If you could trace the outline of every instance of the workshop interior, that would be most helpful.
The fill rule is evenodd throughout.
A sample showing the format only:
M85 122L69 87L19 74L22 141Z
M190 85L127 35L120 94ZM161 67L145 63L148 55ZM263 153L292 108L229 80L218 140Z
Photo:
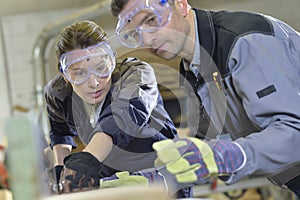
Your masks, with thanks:
M156 186L145 188L138 185L126 188L110 188L97 191L96 190L60 195L56 195L49 191L48 178L44 167L52 163L51 156L47 155L47 146L49 142L49 127L43 92L44 85L58 73L55 67L57 63L54 49L55 39L62 28L69 25L78 20L92 20L101 26L107 33L108 39L116 53L116 57L136 57L153 65L155 72L159 89L162 95L165 107L178 130L179 136L186 136L189 130L187 119L187 110L185 106L186 100L184 92L179 86L178 71L180 59L176 58L170 61L163 60L147 52L147 50L129 49L121 45L115 35L115 29L118 19L110 14L110 0L30 0L22 1L10 0L0 2L0 90L1 94L0 105L0 200L54 200L58 199L71 200L107 200L117 199L128 200L141 199L148 200L168 199L162 186ZM232 185L226 185L219 180L216 187L212 188L210 184L201 184L193 186L193 199L202 200L298 200L289 190L275 186L266 178L257 176L248 178ZM273 16L287 23L295 29L300 32L300 0L188 0L191 6L211 10L242 10L261 13Z

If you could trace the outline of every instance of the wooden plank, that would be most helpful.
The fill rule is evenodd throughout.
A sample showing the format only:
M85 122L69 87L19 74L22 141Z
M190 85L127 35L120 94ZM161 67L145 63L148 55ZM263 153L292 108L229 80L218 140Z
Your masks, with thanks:
M166 192L162 186L153 186L149 187L141 186L129 186L127 187L109 188L89 191L81 192L66 194L51 196L45 197L40 200L121 200L119 199L126 200L170 200L167 196Z
M0 200L10 200L14 199L12 198L12 194L11 191L10 191L6 189L0 189Z

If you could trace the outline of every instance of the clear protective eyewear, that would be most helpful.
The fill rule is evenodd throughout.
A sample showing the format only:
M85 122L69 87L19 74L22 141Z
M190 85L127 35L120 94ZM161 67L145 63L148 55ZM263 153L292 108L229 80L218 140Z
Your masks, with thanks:
M142 32L146 32L151 33L155 32L165 25L171 20L172 10L170 6L167 2L167 0L140 0L142 1L137 1L133 5L122 12L121 13L118 18L118 23L116 29L116 34L118 38L124 46L131 48L135 48L143 45L143 39Z
M64 54L60 57L60 63L62 71L67 79L74 84L80 84L88 80L91 74L93 74L99 77L106 77L110 75L113 71L116 65L116 59L114 53L111 48L109 44L105 42L98 43L99 44L82 49L75 50L68 52Z

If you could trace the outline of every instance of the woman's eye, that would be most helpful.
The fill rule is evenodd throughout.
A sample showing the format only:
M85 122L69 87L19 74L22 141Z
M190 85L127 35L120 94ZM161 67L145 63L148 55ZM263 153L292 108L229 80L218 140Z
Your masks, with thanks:
M77 72L78 75L83 75L85 73L82 71Z
M86 74L85 70L76 70L72 72L73 75L78 76L82 76Z
M94 68L98 71L104 71L105 69L105 65L103 63L101 63L99 64Z

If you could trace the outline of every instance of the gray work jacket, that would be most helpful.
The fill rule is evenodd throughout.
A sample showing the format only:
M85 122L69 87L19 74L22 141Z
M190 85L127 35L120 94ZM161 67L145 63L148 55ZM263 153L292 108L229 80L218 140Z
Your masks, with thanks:
M197 40L200 44L199 66L189 62L190 71L184 69L185 60L181 61L181 72L185 78L181 80L188 90L190 105L194 107L189 112L196 111L195 107L201 108L193 116L200 116L196 121L194 117L191 124L197 127L196 133L198 137L213 138L221 138L226 134L230 135L232 140L240 145L246 154L247 160L245 166L232 176L228 184L232 184L249 175L260 175L267 176L280 186L300 174L300 35L288 25L271 17L258 14L242 12L230 12L224 11L216 12L194 9L197 17L198 36Z

